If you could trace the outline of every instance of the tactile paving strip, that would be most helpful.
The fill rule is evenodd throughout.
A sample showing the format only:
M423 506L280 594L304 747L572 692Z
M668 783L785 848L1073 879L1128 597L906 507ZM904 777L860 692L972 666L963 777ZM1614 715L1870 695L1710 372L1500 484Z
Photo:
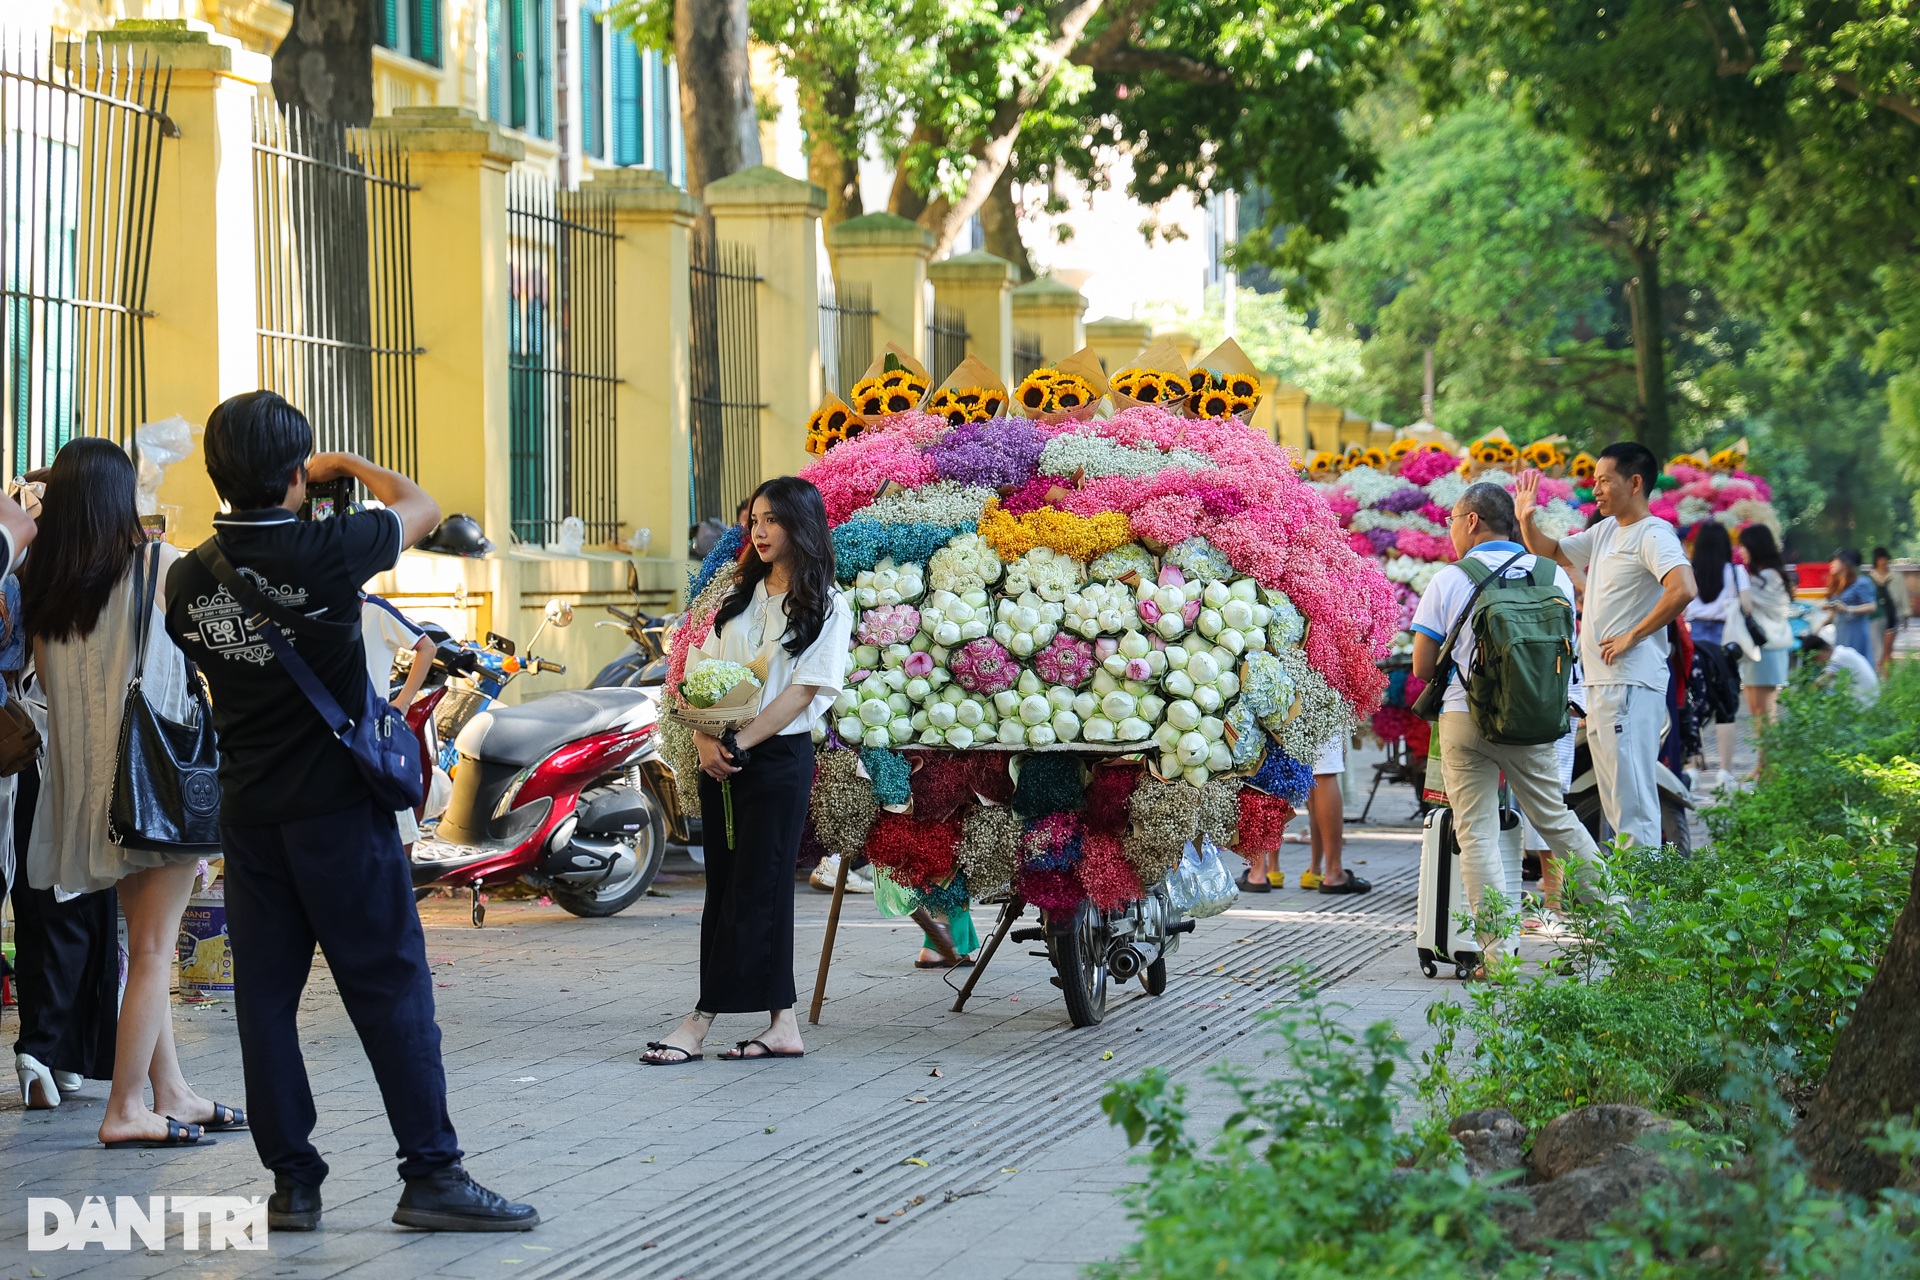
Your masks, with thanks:
M834 1135L783 1152L756 1168L753 1214L737 1213L738 1182L721 1180L654 1205L641 1223L622 1227L545 1260L527 1275L545 1280L641 1280L652 1277L801 1280L830 1275L872 1239L870 1221L847 1212L846 1205L870 1205L876 1213L924 1196L915 1218L938 1212L943 1204L983 1189L989 1178L1098 1120L1081 1107L1065 1112L1055 1103L1063 1086L1092 1092L1137 1069L1137 1062L1100 1061L1063 1053L1062 1038L1079 1033L1063 1028L1035 1034L1020 1047L982 1062L969 1077L986 1083L928 1092L926 1105L898 1101L877 1108L866 1131ZM1207 932L1208 946L1178 952L1167 995L1157 1000L1110 994L1108 1019L1164 1036L1159 1064L1172 1075L1207 1064L1252 1027L1261 1008L1298 988L1292 967L1305 965L1322 985L1339 982L1383 953L1411 943L1417 877L1410 871L1383 878L1368 896L1331 900L1314 911L1293 911L1275 903L1280 919L1230 918ZM938 1155L936 1168L872 1161L869 1173L825 1182L819 1170L848 1168L872 1148L872 1132L896 1134L896 1150ZM726 1230L714 1229L718 1214L726 1214Z

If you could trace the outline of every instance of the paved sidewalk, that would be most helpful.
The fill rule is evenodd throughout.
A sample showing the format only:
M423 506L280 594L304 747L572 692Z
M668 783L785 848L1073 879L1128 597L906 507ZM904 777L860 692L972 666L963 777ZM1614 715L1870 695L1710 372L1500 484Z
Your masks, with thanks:
M541 1209L546 1223L526 1236L435 1235L406 1232L387 1221L399 1189L380 1101L323 965L303 1006L303 1026L321 1117L317 1141L333 1166L322 1233L273 1235L268 1252L186 1253L173 1219L165 1253L25 1252L27 1196L268 1194L247 1135L222 1135L215 1147L160 1153L103 1152L93 1140L107 1086L96 1083L55 1113L21 1112L16 1092L0 1101L0 1277L268 1276L283 1277L808 1277L1062 1280L1119 1249L1129 1229L1115 1190L1135 1177L1124 1142L1097 1108L1103 1084L1156 1063L1199 1088L1198 1120L1217 1122L1225 1108L1203 1079L1206 1067L1228 1059L1268 1071L1255 1016L1293 992L1287 965L1306 961L1332 983L1353 1025L1390 1018L1417 1049L1427 1036L1424 1007L1458 985L1421 979L1410 954L1418 830L1376 824L1411 812L1410 792L1383 788L1370 828L1349 827L1349 858L1377 887L1359 899L1287 891L1252 897L1188 937L1161 999L1127 987L1099 1028L1071 1030L1046 962L1009 942L962 1015L940 973L913 970L918 931L875 915L870 899L850 898L825 1012L802 1061L642 1068L637 1056L692 1004L700 896L693 874L663 877L665 892L610 920L584 921L535 902L494 902L484 930L470 927L464 901L433 899L424 906L456 1122L476 1177ZM176 1009L187 1075L206 1096L243 1102L231 1004ZM797 965L805 1005L823 931L827 896L800 891ZM762 1029L745 1018L724 1019L711 1048ZM1283 858L1291 880L1305 863L1305 846L1289 843ZM10 1043L15 1019L7 1012L0 1043Z

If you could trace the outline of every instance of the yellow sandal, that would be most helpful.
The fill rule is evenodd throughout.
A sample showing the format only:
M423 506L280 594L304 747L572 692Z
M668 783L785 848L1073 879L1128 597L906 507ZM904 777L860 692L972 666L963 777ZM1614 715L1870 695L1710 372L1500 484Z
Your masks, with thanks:
M1322 884L1322 876L1318 873L1308 870L1301 872L1299 880L1299 887L1304 890L1318 890Z

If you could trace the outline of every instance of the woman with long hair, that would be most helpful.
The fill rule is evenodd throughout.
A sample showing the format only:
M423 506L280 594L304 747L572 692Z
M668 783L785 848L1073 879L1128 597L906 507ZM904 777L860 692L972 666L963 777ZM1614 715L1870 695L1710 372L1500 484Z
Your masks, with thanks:
M744 663L763 657L768 666L758 715L724 739L696 733L702 775L699 784L705 833L706 900L701 932L700 994L695 1008L665 1040L652 1042L641 1061L649 1065L674 1065L699 1059L715 1015L768 1012L768 1029L721 1055L730 1061L801 1056L803 1047L794 1011L796 995L792 961L796 862L815 773L811 729L828 711L842 687L853 624L851 611L836 586L834 552L823 499L812 483L782 476L762 484L752 496L748 519L749 547L701 651L708 658ZM731 786L732 840L721 788L722 780Z
M1792 600L1785 563L1770 527L1751 523L1739 531L1738 540L1746 559L1748 586L1741 596L1741 604L1751 618L1750 635L1760 651L1759 661L1743 660L1740 671L1745 698L1756 732L1773 719L1779 689L1787 683L1788 656L1793 646L1789 617Z
M1834 628L1833 645L1851 648L1872 663L1871 618L1877 607L1877 599L1872 582L1862 577L1858 552L1848 548L1837 552L1830 563L1827 602L1827 608Z
M1702 679L1689 685L1704 691L1704 698L1693 698L1697 722L1703 725L1710 719L1715 726L1720 788L1730 787L1737 732L1736 720L1740 699L1740 677L1735 663L1740 651L1724 642L1727 624L1740 609L1741 594L1750 587L1747 571L1734 560L1732 540L1725 526L1708 520L1694 530L1690 555L1697 587L1697 597L1687 605L1684 614L1695 644L1693 664Z
M198 1096L181 1075L172 1029L168 980L180 923L195 877L197 858L127 848L111 840L108 818L126 691L135 673L142 610L147 614L142 690L157 712L178 721L194 715L184 658L165 632L161 598L141 567L150 563L136 504L135 468L122 448L102 438L79 438L61 447L48 474L36 544L22 575L22 608L48 713L43 772L27 857L29 883L67 895L115 888L128 927L128 974L120 1011L111 1090L98 1136L109 1147L180 1146L199 1142L203 1130L244 1127L244 1114ZM157 576L163 578L180 553L160 545Z

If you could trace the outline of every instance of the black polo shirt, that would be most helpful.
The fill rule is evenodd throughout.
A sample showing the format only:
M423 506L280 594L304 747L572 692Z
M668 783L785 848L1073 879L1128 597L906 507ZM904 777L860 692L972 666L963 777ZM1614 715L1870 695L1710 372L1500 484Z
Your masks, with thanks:
M235 825L258 825L310 818L364 802L369 796L348 749L335 738L256 630L246 625L246 611L192 553L176 562L165 585L167 630L208 679L221 758L222 822ZM372 510L319 521L301 521L282 508L222 515L214 520L216 535L231 564L265 594L296 613L350 625L338 643L303 637L288 637L342 707L355 716L364 705L367 676L361 633L360 588L373 575L395 566L401 548L401 521L391 510Z

